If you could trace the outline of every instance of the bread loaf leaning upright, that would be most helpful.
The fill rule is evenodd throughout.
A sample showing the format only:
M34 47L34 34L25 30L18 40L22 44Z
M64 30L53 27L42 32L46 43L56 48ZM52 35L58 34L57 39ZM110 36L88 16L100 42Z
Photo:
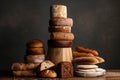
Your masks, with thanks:
M49 60L46 60L44 61L40 64L38 68L39 72L45 70L52 68L52 67L56 65Z

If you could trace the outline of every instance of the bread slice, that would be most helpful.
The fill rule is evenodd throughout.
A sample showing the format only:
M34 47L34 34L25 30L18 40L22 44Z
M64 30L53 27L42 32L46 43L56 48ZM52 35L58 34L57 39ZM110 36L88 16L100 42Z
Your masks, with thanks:
M46 60L42 62L38 68L40 72L41 71L42 71L50 68L54 66L55 66L55 64L49 60Z

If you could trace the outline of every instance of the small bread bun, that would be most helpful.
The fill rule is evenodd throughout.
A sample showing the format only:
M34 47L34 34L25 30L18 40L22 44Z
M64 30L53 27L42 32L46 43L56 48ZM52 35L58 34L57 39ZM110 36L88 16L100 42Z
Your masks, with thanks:
M95 50L87 48L81 46L77 46L76 49L76 51L81 52L91 53L95 56L98 56L99 53Z
M64 48L65 47L72 47L72 41L68 40L54 40L50 39L49 41L48 39L48 45L49 47L53 47L57 48L60 47Z
M40 63L44 61L45 59L45 55L25 55L24 59L25 57L25 62L30 63Z
M12 70L16 71L20 70L18 71L31 70L36 69L39 65L39 63L35 64L36 63L13 63L11 67Z
M49 27L48 30L50 32L71 32L71 27L67 26L51 26L53 27Z
M24 71L11 71L13 72L13 76L20 77L24 77L33 76L31 77L35 76L33 77L37 76L37 73L35 71L31 70L28 70Z
M82 52L72 51L73 57L92 57L95 56L91 53Z
M58 17L50 19L49 24L51 26L73 26L73 22L72 18L56 18Z
M40 47L44 47L44 45L42 41L37 39L32 39L34 40L31 40L26 44L27 48L32 47L38 47L36 48Z
M49 78L53 78L57 77L57 73L53 70L43 70L45 71L41 71L40 76L42 77Z
M52 34L51 32L50 38L54 40L71 40L71 42L74 38L74 34L72 33L59 32L53 32Z
M73 63L75 63L81 65L87 65L98 64L100 62L94 57L78 57L73 59Z
M31 48L27 48L26 51L27 55L38 55L45 54L45 52L44 48L37 47L33 47Z

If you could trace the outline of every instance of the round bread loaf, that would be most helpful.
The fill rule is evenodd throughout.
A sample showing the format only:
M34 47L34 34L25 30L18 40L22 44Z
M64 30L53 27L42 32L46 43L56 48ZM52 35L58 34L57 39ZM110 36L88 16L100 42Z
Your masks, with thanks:
M31 40L26 44L27 48L34 47L43 47L44 45L42 41L37 39L32 39L34 40Z
M68 40L48 40L48 46L51 47L63 47L61 48L66 47L72 47L72 41Z
M40 47L30 47L32 48L27 48L26 51L27 55L38 55L45 54L45 51L43 47L42 48Z
M72 33L59 32L53 32L52 34L51 32L50 38L54 40L71 40L71 42L74 38L74 34Z
M72 18L52 18L51 20L50 18L49 25L52 26L73 26L73 22Z
M49 27L48 30L50 32L71 32L71 27L67 26L55 26L53 27Z
M41 71L40 74L41 77L52 78L53 78L57 77L57 73L53 70L43 70L45 71Z
M30 63L40 63L44 61L45 59L45 55L25 55L24 60L25 62Z

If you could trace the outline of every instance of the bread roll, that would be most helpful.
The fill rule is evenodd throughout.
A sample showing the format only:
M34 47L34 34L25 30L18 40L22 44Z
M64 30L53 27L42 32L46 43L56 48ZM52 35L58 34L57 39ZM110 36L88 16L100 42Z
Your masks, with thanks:
M48 46L51 47L56 47L54 48L60 47L58 48L63 47L61 48L68 47L72 47L72 41L68 40L48 40Z
M105 61L102 57L98 57L97 55L96 59L100 62L99 63L105 62Z
M67 18L67 7L64 5L52 5L50 8L50 16L51 18L58 17L62 17Z
M40 76L42 77L49 78L53 78L57 77L57 73L53 70L44 70L40 72Z
M100 62L94 57L78 57L73 59L73 63L75 63L81 65L87 65L98 64Z
M51 20L50 18L49 25L52 26L73 26L73 22L72 18L52 18Z
M38 64L30 63L13 63L11 67L12 70L17 71L15 70L19 71L18 70L22 71L27 70L31 70L35 69L39 66L39 62Z
M26 55L24 58L25 62L30 63L40 63L44 61L45 59L45 55Z
M73 33L69 33L59 32L53 32L52 34L51 32L50 38L54 40L73 40L74 38L74 34Z
M76 51L81 52L91 53L95 56L98 56L99 53L95 50L87 48L81 46L77 46L76 49Z
M31 70L26 70L28 71L13 71L13 75L17 77L24 77L35 76L33 77L37 76L37 73L36 72Z
M26 51L27 55L38 55L45 54L45 52L44 48L38 47L33 47L31 48L27 48Z
M73 57L92 57L95 56L91 53L82 52L72 51Z
M32 47L38 47L36 48L40 47L44 47L44 45L42 41L37 39L32 39L34 40L31 40L26 44L27 48Z
M67 26L53 26L55 27L51 27L47 28L49 29L49 32L71 32L71 27Z

